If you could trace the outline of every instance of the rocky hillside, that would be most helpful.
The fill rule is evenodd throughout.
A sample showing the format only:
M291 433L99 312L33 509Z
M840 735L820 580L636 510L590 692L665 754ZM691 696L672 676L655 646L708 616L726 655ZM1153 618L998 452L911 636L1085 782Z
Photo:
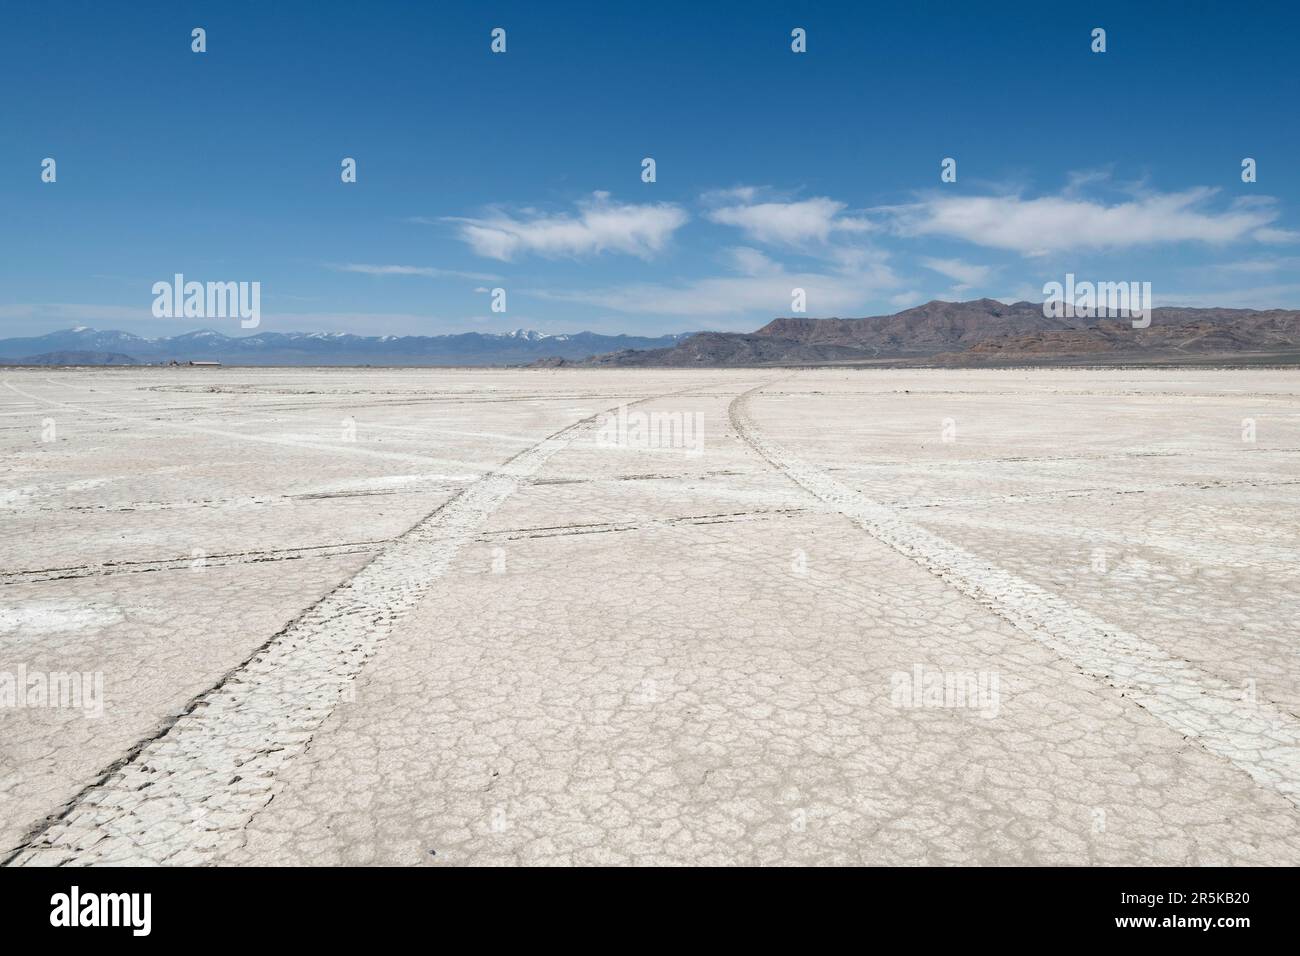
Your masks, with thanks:
M929 354L1006 335L1077 328L1085 325L1085 320L1046 319L1041 304L1022 302L1008 305L989 298L961 303L935 301L891 315L852 319L777 318L760 329L754 334L809 344L821 344L851 347L881 357Z
M603 366L703 367L725 365L739 365L826 363L861 358L861 350L850 346L815 342L805 343L757 334L735 334L707 332L694 335L673 347L646 351L626 350L593 357L583 364Z
M700 333L669 348L646 351L627 350L588 358L582 365L684 367L937 361L947 364L984 364L997 361L1045 361L1093 356L1115 361L1246 354L1275 355L1289 364L1300 349L1300 312L1283 310L1199 309L1160 308L1153 310L1150 327L1136 330L1128 320L1044 317L1041 303L1020 302L1008 305L989 298L960 303L935 301L891 315L862 318L777 318L753 333Z

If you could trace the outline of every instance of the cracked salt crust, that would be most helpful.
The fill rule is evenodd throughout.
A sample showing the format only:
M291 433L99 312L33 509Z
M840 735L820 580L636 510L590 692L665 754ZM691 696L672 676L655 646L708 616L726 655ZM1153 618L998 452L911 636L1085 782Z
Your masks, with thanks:
M317 727L399 618L431 587L466 540L501 503L552 456L594 423L583 422L562 430L514 456L420 522L349 580L308 610L208 694L203 695L161 735L147 742L109 777L87 791L13 860L16 864L111 861L128 853L133 860L163 862L181 850L219 848L236 831L230 820L247 820L269 799L278 769L305 747ZM194 817L212 801L220 804L220 826L209 826ZM172 823L167 839L157 840L159 824Z
M16 632L23 632L30 635L44 635L56 633L106 627L122 619L123 615L119 608L98 604L76 604L64 601L42 601L31 603L0 607L0 635Z
M13 372L0 394L15 426L0 436L24 501L0 564L5 606L112 607L123 616L67 631L0 630L0 652L45 668L106 672L104 719L45 709L0 714L0 836L21 862L312 863L1300 863L1294 786L1297 680L1292 609L1297 530L1295 380L1282 372L604 372L219 370L186 377L222 388L160 403L158 370ZM701 413L706 429L699 459L606 448L579 433L524 475L485 480L463 514L447 503L456 488L387 483L428 467L492 475L528 435L535 442L575 421L575 411L646 399L645 410ZM954 707L896 707L890 680L915 668L1000 676L997 716ZM356 418L361 453L335 447L338 420ZM371 485L369 496L303 499L312 488ZM197 574L184 558L193 547L229 556ZM60 419L60 442L39 443L41 418ZM1240 442L1240 418L1258 419L1258 442ZM1112 552L1105 573L1089 570L1095 546ZM958 441L941 442L939 424L954 416ZM439 507L461 518L422 524Z

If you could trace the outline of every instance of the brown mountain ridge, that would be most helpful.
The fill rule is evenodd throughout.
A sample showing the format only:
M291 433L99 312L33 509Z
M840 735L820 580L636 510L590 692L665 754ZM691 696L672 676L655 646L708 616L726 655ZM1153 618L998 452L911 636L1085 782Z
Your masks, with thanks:
M1143 362L1201 364L1218 360L1276 361L1281 364L1300 364L1300 311L1211 308L1155 308L1148 328L1135 329L1127 319L1053 318L1044 316L1042 304L979 299L966 302L934 301L890 315L857 318L778 317L752 333L706 332L687 337L671 348L620 351L591 357L579 363L546 363L628 367L708 367L823 364L931 364L954 365Z

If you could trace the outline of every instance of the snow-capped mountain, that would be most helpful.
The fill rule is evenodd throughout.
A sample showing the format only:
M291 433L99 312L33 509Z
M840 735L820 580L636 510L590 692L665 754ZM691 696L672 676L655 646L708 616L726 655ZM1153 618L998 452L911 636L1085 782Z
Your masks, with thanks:
M41 336L0 339L0 359L11 361L58 352L122 353L142 362L187 361L193 359L215 360L234 365L491 365L524 364L550 357L577 359L623 349L650 349L671 347L691 333L658 337L611 335L588 332L556 335L525 329L499 333L468 333L428 336L363 336L342 332L266 332L233 338L213 329L200 329L169 337L148 338L120 331L99 331L85 325Z

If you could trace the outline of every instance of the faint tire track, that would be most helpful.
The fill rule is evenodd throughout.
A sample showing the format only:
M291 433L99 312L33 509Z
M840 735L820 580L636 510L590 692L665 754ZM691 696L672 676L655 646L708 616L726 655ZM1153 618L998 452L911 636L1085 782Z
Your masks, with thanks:
M185 433L215 437L241 442L271 445L325 453L333 455L352 455L390 461L469 468L471 464L459 459L436 458L408 453L383 451L354 443L340 441L335 443L301 440L268 435L258 435L194 424L185 424L157 418L143 418L101 408L93 408L46 398L27 392L6 381L5 386L14 393L49 407L126 422L141 427L172 430Z
M95 564L50 568L7 571L0 572L0 586L70 579L165 571L194 571L196 559L190 555L151 560L127 560ZM290 548L207 554L201 559L203 568L219 568L250 564L373 553L388 544L384 539Z
M1295 716L1266 701L1245 702L1242 689L1171 655L1158 646L1115 627L1057 595L994 566L987 561L900 517L897 512L835 479L823 469L803 461L760 434L749 406L752 397L767 386L761 385L739 394L729 407L729 419L737 434L761 457L817 499L854 522L872 536L922 566L1093 677L1116 689L1174 730L1235 765L1260 784L1278 792L1300 807L1300 723Z

